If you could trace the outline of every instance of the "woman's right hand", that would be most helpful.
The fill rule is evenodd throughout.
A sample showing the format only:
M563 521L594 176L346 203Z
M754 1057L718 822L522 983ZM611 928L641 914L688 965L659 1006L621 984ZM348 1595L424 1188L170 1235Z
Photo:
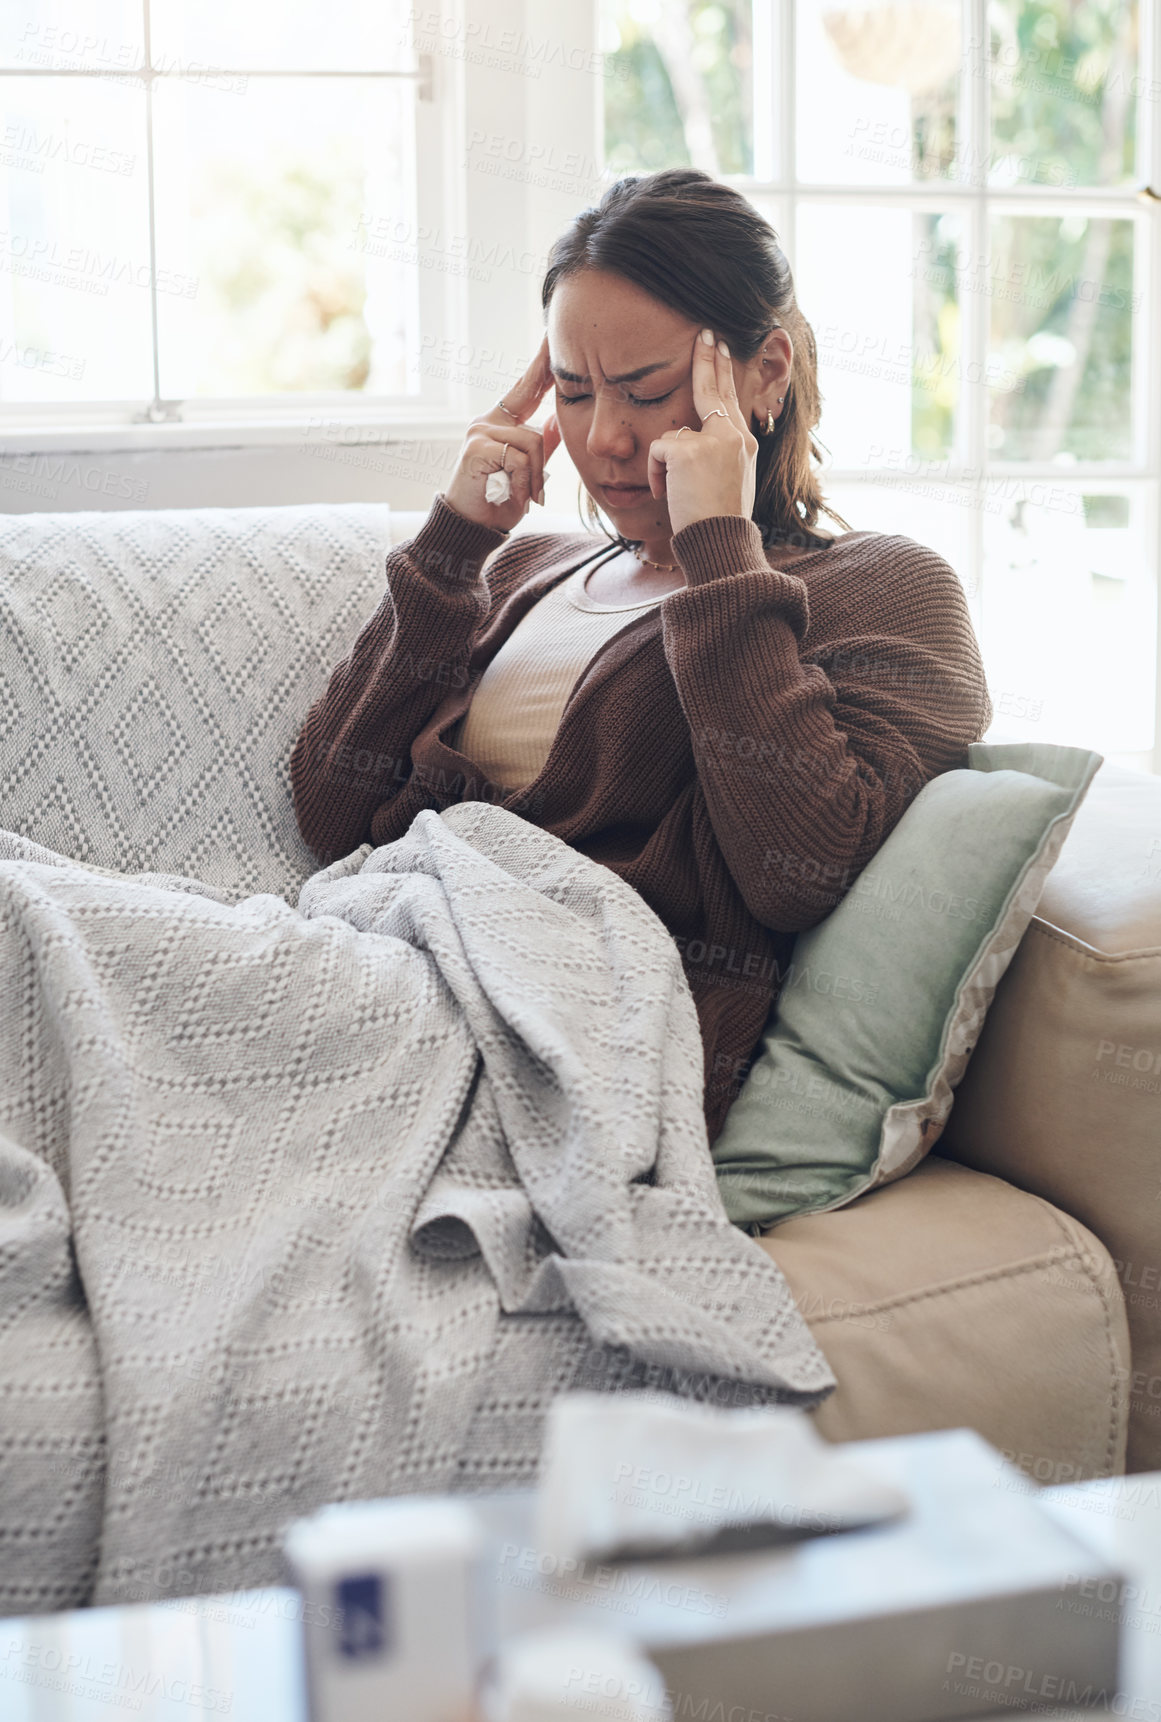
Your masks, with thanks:
M535 358L517 383L503 396L510 413L498 405L471 422L454 474L442 493L449 505L465 518L500 531L510 531L526 513L531 499L543 504L544 467L561 440L555 414L548 417L541 432L523 422L534 413L554 381L549 366L547 334ZM485 498L485 487L489 475L503 468L510 474L511 496L505 503L489 503Z

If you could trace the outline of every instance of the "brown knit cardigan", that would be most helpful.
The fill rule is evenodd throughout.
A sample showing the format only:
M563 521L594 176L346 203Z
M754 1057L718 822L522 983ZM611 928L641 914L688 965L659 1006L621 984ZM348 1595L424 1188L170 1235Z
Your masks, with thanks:
M616 872L641 894L676 940L698 1012L704 1045L706 1123L711 1144L720 1130L789 966L795 934L825 917L872 858L925 780L966 762L966 746L983 735L992 715L981 659L960 582L941 556L906 537L858 531L793 557L794 573L773 566L752 520L717 516L683 528L672 542L688 584L630 620L601 648L573 688L543 770L524 790L504 791L440 738L466 710L481 673L527 610L557 581L610 547L590 534L506 536L468 521L438 495L421 530L386 557L386 594L309 714L289 760L294 805L302 836L323 866L366 841L385 845L404 833L418 810L479 798L507 807Z

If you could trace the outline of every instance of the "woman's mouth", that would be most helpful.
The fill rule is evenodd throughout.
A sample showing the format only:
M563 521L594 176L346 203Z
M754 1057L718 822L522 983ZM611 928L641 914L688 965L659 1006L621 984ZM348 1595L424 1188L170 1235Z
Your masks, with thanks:
M598 487L604 500L612 507L625 507L646 500L653 500L648 485L636 485L618 482L616 483L602 483Z

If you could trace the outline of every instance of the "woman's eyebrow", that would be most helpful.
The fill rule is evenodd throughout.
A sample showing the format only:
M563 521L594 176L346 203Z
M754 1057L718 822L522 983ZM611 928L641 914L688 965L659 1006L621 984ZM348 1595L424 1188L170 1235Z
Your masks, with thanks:
M636 382L648 375L672 365L678 361L672 359L643 366L633 371L616 376L605 377L607 382L615 384ZM573 383L587 382L591 380L587 374L583 376L551 363L550 370L558 380Z

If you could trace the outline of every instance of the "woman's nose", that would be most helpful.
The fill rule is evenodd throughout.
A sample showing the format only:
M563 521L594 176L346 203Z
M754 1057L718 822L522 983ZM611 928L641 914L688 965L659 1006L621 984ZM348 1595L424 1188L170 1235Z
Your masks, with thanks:
M590 454L600 458L630 459L636 451L636 440L625 404L614 396L604 396L598 392L595 401L589 430L588 445Z

